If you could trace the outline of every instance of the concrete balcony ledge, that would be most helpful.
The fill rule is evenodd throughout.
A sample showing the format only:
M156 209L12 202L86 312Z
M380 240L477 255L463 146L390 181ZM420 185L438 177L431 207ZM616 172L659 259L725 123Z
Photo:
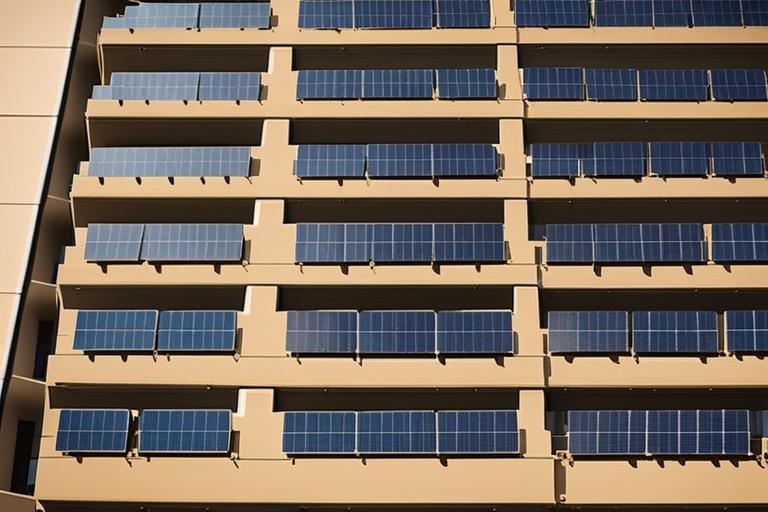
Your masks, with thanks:
M768 102L720 102L710 101L698 103L694 102L609 102L582 101L526 101L524 118L533 120L556 119L745 119L768 119Z
M37 502L35 497L13 493L11 492L0 490L0 510L7 512L35 512L37 509Z

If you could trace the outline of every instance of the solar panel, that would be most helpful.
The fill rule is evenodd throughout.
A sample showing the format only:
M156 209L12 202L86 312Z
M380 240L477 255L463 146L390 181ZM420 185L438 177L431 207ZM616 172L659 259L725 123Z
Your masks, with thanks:
M78 310L73 343L73 349L89 352L106 351L152 351L154 347L155 333L157 324L158 312L153 310L120 311L98 310Z
M203 101L212 100L259 100L261 87L261 74L257 72L231 72L225 73L219 72L205 73L200 73L199 99Z
M141 259L152 262L173 261L198 261L203 262L226 261L240 261L242 257L243 237L243 226L239 224L147 224L141 251Z
M377 262L430 262L433 258L433 244L434 236L432 224L372 224L372 240L369 231L368 240L372 241L370 259ZM349 255L349 237L346 246Z
M144 230L144 224L115 224L93 223L88 225L84 256L85 260L91 262L137 262L139 258Z
M574 177L579 175L580 167L580 160L583 144L553 143L535 143L529 145L529 154L531 158L531 175L534 177Z
M383 411L379 412L368 411L357 413L357 449L360 454L413 453L436 453L436 429L435 414L431 411Z
M72 453L121 453L127 451L127 442L130 419L130 411L120 409L61 409L59 415L59 420L56 439L56 451Z
M284 412L283 440L282 451L287 454L351 454L355 452L356 440L356 413L344 411L291 412Z
M515 9L516 25L520 27L589 27L589 15L590 7L589 0L515 0Z
M289 311L287 314L286 351L293 353L354 353L357 348L357 313L353 311Z
M710 147L713 165L713 171L716 176L762 176L764 173L764 164L762 154L761 142L713 142Z
M764 352L768 351L768 310L756 310L754 311L740 310L725 311L726 339L726 345L729 352Z
M712 260L719 263L762 262L768 261L768 223L713 223L712 228Z
M503 262L505 259L504 228L502 223L479 223L471 224L466 223L462 224L434 224L434 260L438 262Z
M496 85L495 70L491 68L476 68L472 69L436 69L437 97L444 99L488 99L497 97Z
M614 262L650 262L654 263L687 262L703 262L705 249L702 224L669 224L594 224L594 246L595 262L607 263Z
M367 149L367 162L368 175L373 178L396 177L432 177L432 145L428 144L368 144Z
M498 171L497 153L492 144L434 144L432 148L433 154L433 176L438 177L483 176L496 176Z
M105 16L102 28L197 28L200 8L200 3L142 3L137 6L126 6L124 16L114 18Z
M512 316L510 311L440 311L437 315L437 353L452 354L505 354L513 351L514 337L512 326Z
M586 81L586 97L589 100L608 101L636 101L638 96L638 79L637 70L633 69L585 69Z
M370 99L385 99L389 98L410 99L432 99L434 86L433 79L433 70L429 69L370 69L363 71L363 98Z
M691 0L691 4L693 20L693 25L698 27L707 26L741 26L742 24L740 0Z
M653 22L653 4L652 0L595 0L595 26L622 27L635 27L652 26Z
M717 314L713 311L700 312L694 311L635 311L632 317L632 336L634 351L638 353L706 353L713 354L718 352Z
M742 13L744 25L749 26L768 26L768 4L763 0L741 0Z
M546 257L547 263L591 263L595 261L594 254L594 245L593 226L589 224L549 224L545 226L546 234Z
M564 353L578 353L582 352L591 353L624 353L629 352L628 332L628 314L623 311L549 311L548 316L548 351L553 354Z
M718 101L763 101L768 100L768 86L766 82L765 70L759 69L711 69L712 93L713 100Z
M271 7L269 2L251 2L249 3L242 2L238 3L202 3L200 9L200 19L199 24L200 28L217 28L221 27L226 28L269 28Z
M593 455L644 454L646 450L647 412L638 410L603 410L599 411L567 411L568 441L568 451L575 455Z
M146 409L141 412L139 419L139 453L146 454L190 453L207 454L223 454L229 451L231 432L231 411L215 409L173 409Z
M156 176L169 177L192 176L248 176L250 172L250 147L111 147L109 148L92 148L88 170L88 176L105 177L143 177Z
M516 410L457 410L455 411L441 411L437 412L438 438L438 451L442 454L514 454L520 452L519 433Z
M529 100L583 100L583 86L582 69L578 68L524 68L523 73L523 89L525 98Z
M638 142L596 142L591 145L591 151L585 151L582 160L582 169L585 176L633 176L638 177L646 174L646 147L644 143Z
M158 351L165 352L235 351L237 320L237 315L235 311L162 311L159 318L158 339Z
M354 7L354 27L359 28L431 28L433 24L433 0L355 0Z
M663 69L654 70L650 69L639 70L640 90L640 100L655 101L706 101L708 97L708 80L706 70L691 69L685 70Z
M109 89L109 98L116 100L196 100L198 93L199 73L180 72L116 72L111 74Z
M707 152L707 144L703 142L650 142L650 166L653 173L660 176L704 176L708 174L709 168L709 160Z
M654 0L653 3L654 14L653 12L654 26L661 27L688 27L693 25L692 14L690 0Z
M303 100L308 99L355 99L363 97L363 70L300 70L298 72L297 99Z
M459 28L490 27L490 11L489 0L437 0L436 4L437 26L441 28Z
M300 0L299 7L299 28L324 29L352 28L354 24L353 10L354 0Z
M345 224L298 223L297 228L297 237L295 255L295 262L345 262Z
M309 145L299 145L297 158L294 168L296 176L300 178L347 177L354 177L363 178L365 171L366 145L353 145L311 144Z
M363 354L435 354L435 314L431 311L362 311L359 316L359 352Z

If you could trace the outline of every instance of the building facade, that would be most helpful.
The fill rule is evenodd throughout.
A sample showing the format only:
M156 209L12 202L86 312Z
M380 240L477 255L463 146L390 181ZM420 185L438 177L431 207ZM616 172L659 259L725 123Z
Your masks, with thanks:
M436 509L479 510L762 510L768 503L768 398L765 393L768 345L768 189L764 153L768 138L768 1L568 0L301 0L238 3L72 2L62 46L62 106L45 112L58 136L40 178L48 190L42 217L30 225L50 276L18 278L17 296L29 303L38 287L51 340L47 367L35 376L6 372L33 390L25 399L37 416L22 461L38 460L34 489L9 488L4 497L20 509L59 512ZM35 337L20 319L8 347L34 355ZM1 440L20 414L7 422L12 386L7 386Z

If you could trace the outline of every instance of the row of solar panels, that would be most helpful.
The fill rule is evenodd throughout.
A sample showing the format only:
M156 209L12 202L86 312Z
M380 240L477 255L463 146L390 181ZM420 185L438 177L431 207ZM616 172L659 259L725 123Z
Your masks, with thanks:
M104 351L137 352L151 352L155 350L159 352L231 352L235 350L237 315L235 311L175 311L139 310L82 310L78 312L73 343L73 349L87 352Z
M513 351L512 313L507 311L289 311L287 317L286 350L293 353L306 354L342 354L346 353L379 354L505 354Z
M102 28L185 28L189 29L222 28L269 28L271 7L268 2L208 3L141 3L127 6L122 16L104 18Z
M97 85L93 87L92 99L99 100L185 100L189 101L228 100L259 100L261 89L261 73L256 72L115 72L111 74L110 85Z
M546 224L546 262L551 263L630 263L634 262L657 263L701 263L707 261L707 251L703 225L689 223L682 224ZM712 227L711 241L712 245L711 260L719 263L768 262L768 223L714 223Z
M529 100L586 100L609 101L705 101L768 101L768 88L765 69L755 69L585 69L574 67L532 67L523 69L523 87L524 97Z
M497 97L495 70L488 68L476 69L383 69L305 70L298 71L297 93L296 97L301 100L314 99L431 99L435 97L443 99L489 99Z
M763 26L768 25L768 5L762 0L515 0L516 25L523 27L590 27L590 14L593 13L594 25L600 27L688 27Z
M224 146L212 147L199 146L197 147L111 147L93 148L88 166L88 175L96 177L147 177L151 176L172 177L190 176L201 177L226 176L233 177L246 177L250 175L250 147L228 147Z
M531 176L536 177L617 176L640 177L649 175L666 176L704 176L712 174L716 176L761 176L765 173L761 142L692 142L597 142L590 144L558 143L542 143L530 144L528 151L531 161Z
M658 354L677 353L700 354L717 354L720 350L717 312L712 311L634 311L631 316L631 330L629 326L630 314L624 311L549 311L548 316L548 352L555 354L595 353L615 353ZM724 312L724 350L731 353L755 353L768 351L768 310L733 310Z

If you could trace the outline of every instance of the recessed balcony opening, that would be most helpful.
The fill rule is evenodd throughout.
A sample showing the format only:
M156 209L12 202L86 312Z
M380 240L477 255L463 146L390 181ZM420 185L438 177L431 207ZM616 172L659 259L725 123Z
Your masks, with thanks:
M324 119L298 119L291 122L289 140L291 145L308 144L351 144L384 143L487 143L495 144L499 142L499 123L495 120L463 119Z
M498 390L487 389L479 390L460 389L442 390L406 389L360 389L351 390L337 389L287 389L275 390L275 411L328 410L370 410L374 411L393 410L440 410L517 409L519 405L519 391L510 389Z
M305 70L350 69L411 69L434 68L496 68L497 60L496 47L487 45L459 46L450 45L432 46L376 46L360 45L338 46L316 46L298 46L293 48L293 67L294 71Z
M247 225L253 224L254 214L254 199L248 199L130 199L85 198L77 200L75 226L85 227L92 223L145 223L149 224L162 223L237 223Z
M113 387L101 386L97 387L81 386L56 386L49 389L50 409L71 408L109 408L141 410L146 409L223 409L238 410L238 388L179 387L151 388L126 385Z
M315 199L313 200L286 200L285 205L285 223L296 223L318 222L327 223L339 222L374 223L400 222L405 223L440 223L453 222L476 223L504 223L504 205L502 200L432 200L428 199L410 200L393 200L389 199L375 200L347 200Z
M192 285L167 287L163 286L77 286L63 285L61 289L63 304L66 309L81 310L231 310L243 311L245 306L246 286L209 286L201 287Z
M170 118L142 119L92 117L88 120L90 147L176 146L257 146L261 144L263 124L264 119L206 118L194 118L174 119Z

